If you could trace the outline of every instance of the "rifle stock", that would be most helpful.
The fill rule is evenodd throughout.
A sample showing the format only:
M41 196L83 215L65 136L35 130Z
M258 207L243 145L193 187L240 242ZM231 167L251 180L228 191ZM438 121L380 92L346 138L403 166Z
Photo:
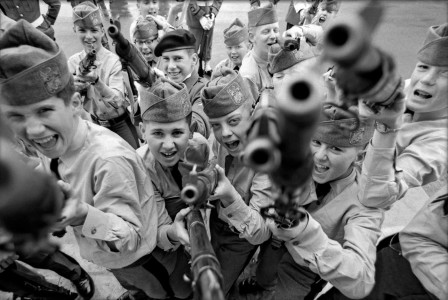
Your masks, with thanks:
M156 79L154 74L144 58L137 48L126 39L122 34L117 26L111 25L108 29L108 34L113 40L115 44L115 50L118 56L127 62L129 66L132 70L137 76L139 82L147 86L151 86Z

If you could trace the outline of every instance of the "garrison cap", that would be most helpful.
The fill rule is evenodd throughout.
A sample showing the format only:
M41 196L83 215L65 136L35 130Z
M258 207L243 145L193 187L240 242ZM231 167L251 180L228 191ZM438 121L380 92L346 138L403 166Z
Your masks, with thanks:
M195 49L196 40L193 34L187 30L183 29L178 29L173 31L166 33L159 42L155 48L154 52L157 57L161 56L165 51L172 51L186 49Z
M102 25L102 21L99 9L96 5L91 2L86 1L79 4L74 7L72 17L74 25L86 27L93 27L97 25Z
M266 5L266 6L251 10L248 13L249 27L255 27L278 22L278 18L274 5L270 3Z
M140 16L137 20L136 25L133 29L131 33L133 39L150 39L148 38L154 39L158 37L158 32L157 25L154 20L148 20Z
M429 65L436 66L448 66L448 23L444 23L444 24L436 26L431 26L428 31L426 38L422 47L417 54L417 59L422 62Z
M7 104L17 106L33 104L48 99L64 89L72 76L68 68L67 59L62 50L53 40L24 20L20 20L6 31L0 38L0 101Z
M224 29L224 43L228 46L236 46L245 41L248 41L249 37L247 28L237 17L230 25L228 28Z
M143 120L164 123L174 122L184 118L191 114L192 109L187 88L183 83L179 84L163 78L154 85L149 91L140 85L139 89L140 105Z
M321 114L321 118L314 134L313 139L316 139L325 143L333 145L337 147L357 147L366 145L372 137L374 132L374 119L368 119L360 118L358 112L357 107L354 106L349 108L350 112L358 116L359 120L359 127L358 125L358 119L348 113L340 108L324 102Z
M290 39L286 40L282 38L278 38L278 43L272 45L269 50L268 54L268 58L269 72L273 74L283 71L293 66L301 61L300 56L300 52L297 50L300 48L300 44L298 41Z
M254 102L254 94L248 82L246 82L251 80L241 77L241 75L227 67L222 67L221 69L214 73L211 79L202 90L201 95L205 114L210 118L218 118L226 115L236 110L247 101Z

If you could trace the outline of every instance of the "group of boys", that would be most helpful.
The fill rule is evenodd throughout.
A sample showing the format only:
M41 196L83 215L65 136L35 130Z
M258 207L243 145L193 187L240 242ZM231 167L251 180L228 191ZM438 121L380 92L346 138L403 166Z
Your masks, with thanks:
M24 20L10 25L0 35L0 109L18 139L38 153L43 171L54 174L67 197L61 220L55 225L54 232L72 226L82 258L108 269L128 291L120 299L190 299L193 294L192 285L183 278L190 273L189 239L184 221L191 209L180 198L184 178L191 170L188 154L201 159L203 167L216 162L218 183L209 200L214 205L209 215L210 240L221 267L223 291L227 298L238 289L237 281L259 248L257 271L253 278L239 285L241 292L257 292L261 298L290 299L313 299L327 281L335 287L321 299L380 299L399 298L411 292L405 288L412 282L412 293L424 299L448 297L448 235L446 185L399 236L394 236L386 247L377 247L385 211L412 187L427 185L446 176L447 124L448 25L432 26L417 57L418 62L410 81L394 104L375 114L362 102L349 113L329 102L328 82L320 81L316 101L322 102L320 118L310 145L314 166L311 180L301 187L294 200L307 211L295 227L283 228L260 214L261 208L272 204L274 187L268 174L249 169L243 158L249 128L261 94L271 89L269 104L275 107L276 97L283 92L288 81L307 72L323 73L323 66L314 66L321 51L321 40L326 22L340 9L336 1L322 1L312 19L304 7L288 30L280 37L277 13L273 4L251 9L248 14L248 28L237 18L223 31L228 58L217 65L208 81L198 75L198 40L190 30L173 28L163 17L157 16L157 1L139 0L140 17L131 25L131 39L158 78L149 86L136 77L141 123L133 123L128 111L129 102L119 58L100 43L105 33L98 7L87 1L73 7L74 32L85 49L67 59L57 44ZM58 254L76 271L64 277L73 280L81 297L90 300L95 290L92 280L76 262L59 250ZM209 15L193 0L190 9L202 25L202 18L215 18L222 1L211 7ZM92 51L96 55L94 68L84 73L80 67L83 59ZM47 263L35 266L49 268L53 254L41 253ZM282 240L281 246L273 249L272 239ZM390 275L405 271L402 281ZM413 113L403 118L405 107ZM423 220L424 214L438 216ZM295 47L285 45L293 39Z

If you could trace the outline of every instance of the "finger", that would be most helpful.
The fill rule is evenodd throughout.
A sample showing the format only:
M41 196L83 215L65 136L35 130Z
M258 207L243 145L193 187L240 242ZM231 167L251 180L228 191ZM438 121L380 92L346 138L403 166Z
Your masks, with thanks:
M225 176L225 170L220 166L219 165L215 165L215 169L218 171L219 177L224 176Z
M184 219L186 216L187 215L190 213L192 209L190 207L186 207L188 208L181 209L177 214L175 218L175 220L179 221Z

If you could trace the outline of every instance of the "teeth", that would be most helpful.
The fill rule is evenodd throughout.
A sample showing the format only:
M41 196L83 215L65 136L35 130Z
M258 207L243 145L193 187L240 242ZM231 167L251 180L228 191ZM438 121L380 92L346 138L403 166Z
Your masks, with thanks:
M41 144L48 143L50 141L54 138L54 136L50 136L50 137L39 139L34 139L35 142Z
M414 93L414 95L419 96L423 98L427 99L431 97L432 97L432 95L423 91L419 90L415 90Z
M327 170L330 169L326 166L316 163L315 164L316 169L321 170Z
M176 152L170 152L168 153L161 153L162 155L166 157L170 157L174 156Z

